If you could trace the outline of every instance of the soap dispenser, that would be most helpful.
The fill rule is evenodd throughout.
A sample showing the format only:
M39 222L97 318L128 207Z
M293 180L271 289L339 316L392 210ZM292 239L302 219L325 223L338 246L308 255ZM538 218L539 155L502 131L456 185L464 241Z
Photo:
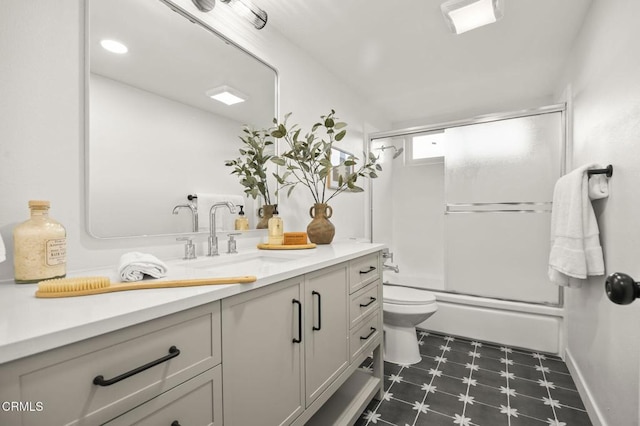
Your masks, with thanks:
M283 224L282 218L278 214L277 205L276 203L274 210L273 216L269 219L268 224L268 245L282 245L284 237Z
M243 207L244 206L240 205L238 206L240 210L238 214L238 218L236 218L235 223L235 230L249 230L249 223L248 218L245 217L245 214L243 210Z

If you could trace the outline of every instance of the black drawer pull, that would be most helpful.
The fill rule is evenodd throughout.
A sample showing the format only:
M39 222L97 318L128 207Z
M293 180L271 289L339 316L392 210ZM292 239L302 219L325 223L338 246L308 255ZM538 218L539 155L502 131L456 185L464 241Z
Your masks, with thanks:
M367 307L369 306L377 300L375 297L370 297L370 301L368 303L364 304L359 304L360 307Z
M376 267L372 266L371 266L366 270L364 271L360 270L359 273L362 274L366 274L376 270Z
M312 291L312 297L317 294L318 298L318 326L312 326L312 331L317 331L321 330L322 325L321 312L322 311L321 304L321 296L320 292Z
M174 420L171 424L170 426L181 426L178 420Z
M105 380L103 376L101 375L96 376L93 380L93 384L100 386L109 386L130 377L148 369L176 357L180 354L180 350L175 346L171 346L169 349L169 353L163 357L142 366L136 368L111 379Z
M360 336L360 340L366 340L370 338L376 331L376 328L372 327L369 329L371 330L369 334L368 335L364 337Z
M292 303L298 305L298 338L293 338L292 341L294 343L301 343L302 341L302 306L301 302L293 298Z

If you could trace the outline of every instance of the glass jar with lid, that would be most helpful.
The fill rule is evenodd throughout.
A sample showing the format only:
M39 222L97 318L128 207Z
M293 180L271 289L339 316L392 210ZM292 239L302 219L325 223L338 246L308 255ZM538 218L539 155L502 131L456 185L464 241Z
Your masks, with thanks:
M15 227L13 232L14 246L14 274L16 283L32 283L47 279L64 277L66 273L66 231L63 226L49 216L50 202L42 200L30 200L28 204L31 215L29 219Z

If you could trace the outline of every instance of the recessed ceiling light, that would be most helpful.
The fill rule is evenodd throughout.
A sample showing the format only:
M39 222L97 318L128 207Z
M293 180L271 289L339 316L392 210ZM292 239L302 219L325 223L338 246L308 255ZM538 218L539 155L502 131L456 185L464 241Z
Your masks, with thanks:
M123 54L128 52L128 50L127 46L120 42L113 40L107 39L103 39L100 43L103 48L113 53L119 54Z
M454 33L459 34L489 24L497 22L503 15L503 0L448 0L441 5L441 10L449 27Z
M212 89L206 91L206 95L213 99L226 104L227 105L232 105L238 103L243 102L249 98L242 93L237 90L225 85Z

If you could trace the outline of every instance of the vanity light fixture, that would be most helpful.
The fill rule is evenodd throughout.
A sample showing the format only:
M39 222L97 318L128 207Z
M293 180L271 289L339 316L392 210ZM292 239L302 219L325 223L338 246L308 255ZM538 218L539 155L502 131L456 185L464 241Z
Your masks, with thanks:
M212 89L206 91L206 95L213 99L223 103L227 105L232 105L246 101L249 97L242 93L228 86L225 85Z
M100 41L101 46L106 50L113 53L119 54L123 54L128 52L127 46L122 43L115 40L108 39L104 39Z
M441 10L448 26L451 31L457 34L461 34L468 31L488 24L495 23L503 17L503 0L448 0L441 4Z
M256 29L263 29L267 22L267 13L263 10L255 5L249 0L220 0L228 5L241 16L242 16L254 25Z

